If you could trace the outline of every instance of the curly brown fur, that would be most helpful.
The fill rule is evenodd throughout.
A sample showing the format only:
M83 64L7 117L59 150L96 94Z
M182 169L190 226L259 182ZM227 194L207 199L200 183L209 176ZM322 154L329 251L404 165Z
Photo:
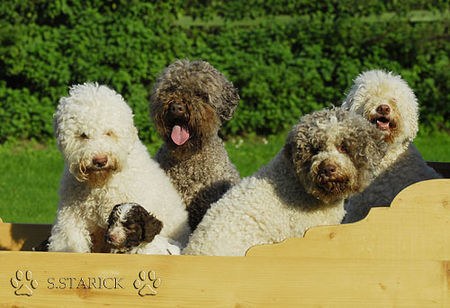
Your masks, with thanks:
M232 186L240 180L237 170L230 161L223 144L218 135L219 128L224 121L231 119L239 101L239 96L237 90L225 76L207 62L183 60L175 62L166 68L158 78L154 86L150 101L150 114L159 135L164 142L155 157L177 188L186 204L189 214L189 223L192 229L196 227L211 204L216 201Z
M387 146L383 139L383 135L379 131L367 124L366 120L360 116L341 110L337 109L325 109L303 117L301 123L295 126L289 133L284 150L285 156L291 163L297 177L310 194L321 200L326 201L344 197L364 189L372 179L373 171L377 169L378 163L386 153Z

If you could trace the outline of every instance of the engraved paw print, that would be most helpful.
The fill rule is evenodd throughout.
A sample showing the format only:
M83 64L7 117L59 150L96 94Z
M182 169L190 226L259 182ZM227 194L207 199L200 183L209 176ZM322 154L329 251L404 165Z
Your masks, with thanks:
M32 296L33 292L33 290L37 288L38 284L37 280L33 279L32 276L32 272L30 271L25 271L25 273L17 269L16 274L14 279L14 277L10 279L11 284L12 286L15 290L15 295L20 296Z
M161 284L161 280L158 276L157 278L154 270L148 272L148 274L144 271L139 272L138 276L139 278L134 281L133 284L134 288L139 290L138 293L142 297L150 295L153 296L157 295L157 288L159 288ZM147 278L148 279L148 283L146 283Z

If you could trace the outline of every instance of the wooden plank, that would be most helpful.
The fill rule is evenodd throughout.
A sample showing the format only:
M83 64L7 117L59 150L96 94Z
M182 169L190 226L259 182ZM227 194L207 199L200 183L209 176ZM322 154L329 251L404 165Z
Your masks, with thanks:
M397 260L391 259L371 260L363 259L295 258L162 256L56 253L28 252L0 252L2 278L0 282L0 302L9 306L44 307L52 306L101 305L122 306L126 304L135 306L154 305L161 307L184 306L188 307L213 306L235 307L242 306L272 306L281 307L318 304L335 306L344 304L350 307L360 307L365 305L423 307L445 307L448 303L449 289L448 260ZM22 284L29 287L17 291ZM143 290L139 296L140 288L145 286ZM153 270L155 275L147 275ZM146 275L139 275L143 270ZM162 279L155 284L158 278Z

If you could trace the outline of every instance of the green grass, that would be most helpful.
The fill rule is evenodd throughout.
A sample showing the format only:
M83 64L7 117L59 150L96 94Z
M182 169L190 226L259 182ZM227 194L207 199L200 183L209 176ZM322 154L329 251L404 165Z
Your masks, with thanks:
M425 160L430 161L446 162L450 162L450 134L442 132L434 132L432 133L419 133L415 139L413 143L418 148Z
M265 137L249 136L245 138L238 138L230 140L226 144L226 149L232 161L240 173L241 177L245 177L251 175L263 165L267 164L270 160L272 158L277 154L284 144L287 133Z
M44 146L33 143L5 144L0 146L0 217L6 222L39 223L52 223L56 212L58 197L57 192L60 178L63 168L63 162L59 152L54 144ZM286 133L267 137L251 136L229 140L225 145L231 159L238 169L242 177L248 176L270 161L283 146ZM421 133L416 139L414 143L422 154L425 160L450 162L450 134L444 133L437 133L425 134ZM155 153L157 146L151 145L149 149L151 154Z
M63 162L60 154L55 145L44 146L28 143L18 145L2 145L0 148L0 216L4 221L11 222L26 222L49 223L53 221L57 207L59 179L62 173L63 167Z

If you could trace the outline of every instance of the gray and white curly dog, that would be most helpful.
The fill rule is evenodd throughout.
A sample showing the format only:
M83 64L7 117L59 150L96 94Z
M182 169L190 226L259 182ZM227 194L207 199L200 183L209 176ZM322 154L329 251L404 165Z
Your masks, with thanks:
M150 100L150 114L159 135L164 141L155 158L168 175L185 202L189 215L189 223L193 231L212 203L218 200L227 190L240 181L239 173L231 162L225 149L224 144L218 133L222 123L231 119L240 99L237 90L225 76L207 62L200 60L193 61L187 60L178 60L165 68L155 82Z
M357 192L362 190L371 182L374 173L378 173L380 167L378 163L385 155L387 147L381 132L371 125L361 116L338 108L321 110L302 117L299 123L293 127L289 133L283 148L269 163L253 175L244 179L232 188L218 201L212 205L197 228L191 235L183 254L202 255L243 256L251 246L280 242L289 237L302 237L306 230L314 226L339 224L344 216L344 199Z

